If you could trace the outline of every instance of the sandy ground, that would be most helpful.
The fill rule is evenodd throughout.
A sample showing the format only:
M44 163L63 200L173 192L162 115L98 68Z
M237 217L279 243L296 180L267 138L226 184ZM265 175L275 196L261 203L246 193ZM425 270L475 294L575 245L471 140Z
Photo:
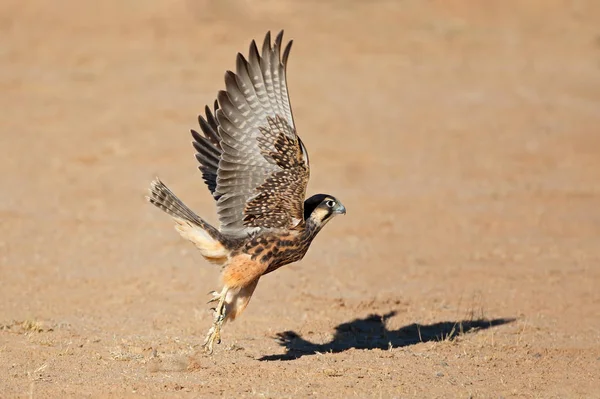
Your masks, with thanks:
M0 397L313 397L600 398L600 2L596 1L298 1L2 1L0 11ZM149 181L157 174L202 216L215 223L215 206L197 171L188 129L196 127L196 116L223 85L223 71L233 68L236 51L246 51L250 40L282 27L295 42L289 64L289 84L298 128L311 156L312 176L308 192L329 192L344 201L349 213L326 226L303 261L263 278L245 315L224 330L224 340L211 358L199 350L210 321L206 292L216 288L218 272L173 230L170 219L143 201Z

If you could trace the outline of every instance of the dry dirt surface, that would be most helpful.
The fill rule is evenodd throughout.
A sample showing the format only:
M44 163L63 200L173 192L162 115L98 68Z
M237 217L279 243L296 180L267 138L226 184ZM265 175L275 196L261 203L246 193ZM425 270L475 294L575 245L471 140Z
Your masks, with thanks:
M600 1L416 1L234 1L2 1L0 9L0 397L168 397L585 398L600 397ZM207 221L216 222L215 207L196 167L189 133L205 104L211 104L239 50L246 52L250 40L283 28L295 41L287 74L298 130L310 153L312 170L309 193L328 192L340 198L349 211L322 230L304 260L263 278L245 314L227 327L213 357L204 354L200 347L211 320L207 292L218 287L218 271L174 231L171 220L143 200L149 183L157 174Z

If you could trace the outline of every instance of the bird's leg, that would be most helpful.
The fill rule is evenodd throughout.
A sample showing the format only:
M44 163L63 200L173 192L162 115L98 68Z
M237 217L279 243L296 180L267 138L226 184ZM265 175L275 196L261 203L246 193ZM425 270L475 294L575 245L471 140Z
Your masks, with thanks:
M220 336L220 330L226 316L225 311L225 301L228 290L228 287L224 287L220 294L215 291L212 292L213 297L208 303L219 301L214 311L214 317L213 324L209 330L206 338L203 345L204 349L211 355L213 351L213 345L215 341L219 345L221 341Z

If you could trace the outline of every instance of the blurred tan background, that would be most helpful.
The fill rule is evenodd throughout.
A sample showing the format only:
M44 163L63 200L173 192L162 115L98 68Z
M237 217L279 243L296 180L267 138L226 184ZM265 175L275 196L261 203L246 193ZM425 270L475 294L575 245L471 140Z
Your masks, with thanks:
M600 397L600 2L594 1L243 1L1 1L0 11L0 397L115 396L272 397ZM206 103L211 105L238 50L246 53L251 39L262 40L267 29L295 40L288 68L288 82L298 130L311 155L310 193L328 192L343 200L349 214L326 226L303 261L264 278L243 318L225 328L223 341L212 358L197 353L210 322L206 292L216 288L218 272L174 232L171 221L143 200L148 183L157 174L206 220L216 222L214 204L196 168L189 132ZM272 337L291 330L283 347Z

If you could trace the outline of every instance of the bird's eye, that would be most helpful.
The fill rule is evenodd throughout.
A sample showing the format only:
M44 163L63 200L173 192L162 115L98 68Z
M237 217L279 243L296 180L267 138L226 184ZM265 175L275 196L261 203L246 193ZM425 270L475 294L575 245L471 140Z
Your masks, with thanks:
M329 208L333 208L335 205L336 204L334 200L328 200L327 199L326 204Z

